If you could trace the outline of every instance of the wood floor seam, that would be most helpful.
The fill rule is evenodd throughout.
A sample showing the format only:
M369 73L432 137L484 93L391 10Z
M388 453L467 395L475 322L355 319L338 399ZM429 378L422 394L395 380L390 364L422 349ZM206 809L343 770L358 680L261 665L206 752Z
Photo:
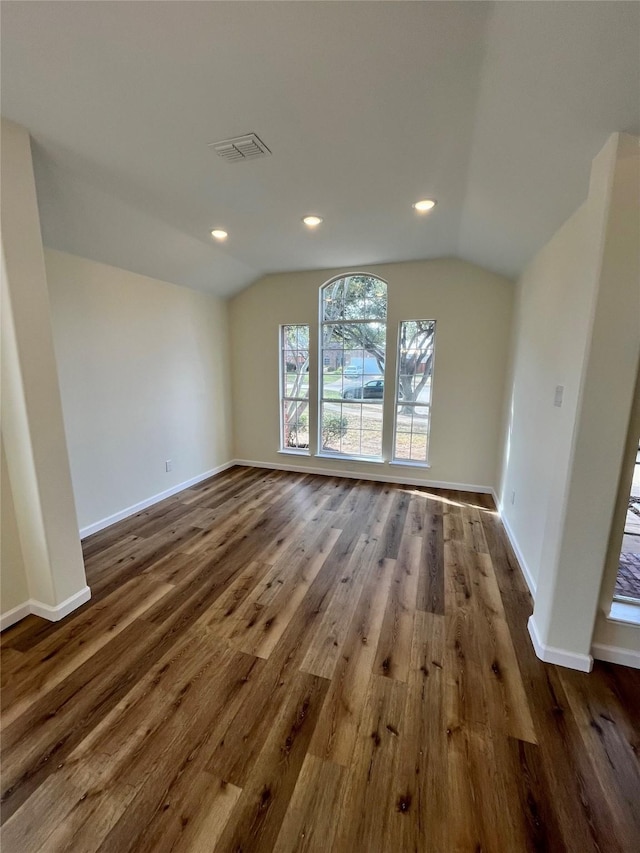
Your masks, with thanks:
M597 661L590 675L542 663L535 655L525 626L533 604L491 496L236 466L83 540L85 564L92 600L56 624L31 616L2 633L1 839L3 853L142 853L310 853L556 853L636 853L640 848L640 672Z

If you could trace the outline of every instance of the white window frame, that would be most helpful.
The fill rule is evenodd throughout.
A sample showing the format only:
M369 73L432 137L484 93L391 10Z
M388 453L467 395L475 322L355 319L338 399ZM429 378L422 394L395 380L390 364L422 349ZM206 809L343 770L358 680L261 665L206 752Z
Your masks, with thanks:
M388 282L375 274L355 271L341 274L333 277L320 286L318 293L319 298L318 315L318 398L317 441L317 457L353 461L363 461L371 463L381 463L385 461L384 450L384 417L388 368ZM324 328L330 326L352 324L379 323L385 326L385 368L383 376L385 384L382 400L366 400L362 397L352 400L355 404L380 406L381 415L381 454L376 456L350 454L324 449L322 431L324 406L325 402L336 403L334 399L324 398ZM339 280L352 278L363 276L381 281L385 286L386 307L384 319L376 318L364 318L344 320L338 319L325 321L324 314L323 295L326 289ZM345 403L343 397L339 403Z
M396 356L396 368L395 391L393 418L392 464L423 468L430 468L429 458L430 450L431 426L435 369L436 340L437 332L437 321L433 319L409 319L400 321L398 325ZM419 401L408 402L400 398L401 384L400 378L401 364L401 350L402 328L404 324L413 322L432 322L434 326L432 349L433 350L431 376L431 381L429 387L429 402ZM400 407L428 408L428 422L426 438L425 460L402 459L396 456L396 443L398 432L398 412Z
M294 403L307 403L307 418L309 423L311 401L308 384L307 397L286 396L286 360L284 356L285 350L285 329L293 326L306 328L309 345L307 350L309 362L309 375L311 368L310 325L306 323L290 323L280 324L279 329L278 355L279 359L278 371L279 375L279 409L280 431L279 452L289 454L303 456L310 456L311 451L310 446L306 448L289 447L285 443L285 433L284 412L285 404L289 402ZM309 424L309 437L311 435Z

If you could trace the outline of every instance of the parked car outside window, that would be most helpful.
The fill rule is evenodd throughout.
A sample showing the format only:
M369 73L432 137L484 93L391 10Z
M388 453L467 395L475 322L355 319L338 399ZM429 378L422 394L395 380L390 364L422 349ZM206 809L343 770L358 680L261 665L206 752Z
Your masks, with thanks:
M363 385L353 385L344 389L343 394L343 399L382 399L384 395L384 379L369 380ZM399 398L403 397L402 389L399 389Z
M343 391L343 399L382 399L384 394L384 380L381 379L367 381L364 385L356 385L350 386Z

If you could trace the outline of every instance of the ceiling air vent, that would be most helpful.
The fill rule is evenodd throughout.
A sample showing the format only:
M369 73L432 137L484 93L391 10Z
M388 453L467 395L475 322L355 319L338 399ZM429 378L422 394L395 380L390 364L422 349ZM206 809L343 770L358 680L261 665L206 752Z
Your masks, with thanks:
M270 155L272 153L256 134L252 133L237 137L209 144L209 147L213 149L217 154L225 160L232 162L250 160Z

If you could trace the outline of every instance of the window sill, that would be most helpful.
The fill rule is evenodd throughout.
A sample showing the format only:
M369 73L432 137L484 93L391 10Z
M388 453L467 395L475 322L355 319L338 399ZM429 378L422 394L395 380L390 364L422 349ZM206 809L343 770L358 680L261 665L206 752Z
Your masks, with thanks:
M277 451L277 453L285 455L304 456L308 457L311 455L309 449L296 449L293 448L285 450L281 449Z
M424 469L428 469L431 467L429 462L419 462L408 460L393 460L389 463L391 466L410 467Z
M385 460L382 458L356 456L354 455L334 454L324 452L326 453L318 453L314 455L318 458L321 458L342 461L349 461L364 462L376 464L384 464Z
M636 603L630 603L618 601L613 601L609 612L606 617L608 621L624 624L640 625L640 602Z

